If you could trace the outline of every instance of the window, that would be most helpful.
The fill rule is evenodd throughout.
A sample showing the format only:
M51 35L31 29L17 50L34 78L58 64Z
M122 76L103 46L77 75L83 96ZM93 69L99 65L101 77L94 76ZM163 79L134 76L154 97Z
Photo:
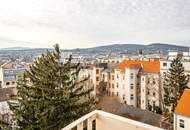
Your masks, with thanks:
M99 69L96 69L96 74L99 74Z
M6 82L7 87L9 84L10 86L10 82Z
M119 96L119 93L117 91L117 96Z
M188 76L187 79L190 80L190 76Z
M114 80L114 75L112 75L112 80Z
M87 120L86 120L84 121L83 122L83 130L87 130Z
M93 120L92 125L92 130L96 130L96 120Z
M150 79L149 77L147 83L149 84L150 83Z
M181 128L185 128L185 124L184 120L180 119L179 122L180 129Z
M155 101L153 101L153 107L155 107Z
M103 80L105 80L105 74L103 74Z
M109 81L111 78L110 73L108 76Z
M125 100L125 93L123 96L123 100Z
M148 105L150 105L150 100L148 100Z
M117 82L117 87L118 89L119 85Z
M112 88L114 88L114 84L112 82Z
M77 130L77 126L75 126L75 127L70 130Z
M148 96L150 93L148 89L147 94Z
M132 93L130 98L131 98L132 101L134 99L134 95Z
M117 79L119 79L119 75L117 73Z
M131 80L132 78L133 80L134 75L132 72L130 75Z
M134 84L132 84L130 86L132 90L134 88Z
M111 92L109 91L108 91L108 95L109 97Z
M96 81L99 81L99 77L96 77Z
M154 97L156 95L154 91L153 94Z
M123 80L125 80L125 76L123 76Z
M163 66L167 66L167 63L165 62L164 61Z
M153 78L153 84L156 84L156 82Z

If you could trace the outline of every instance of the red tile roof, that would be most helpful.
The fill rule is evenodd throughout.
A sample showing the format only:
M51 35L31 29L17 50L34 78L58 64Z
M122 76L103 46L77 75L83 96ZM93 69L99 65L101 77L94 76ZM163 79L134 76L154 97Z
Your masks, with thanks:
M175 110L175 113L185 116L186 116L190 117L190 89L185 89L181 97Z
M122 62L118 64L117 68L123 71L126 69L124 68L137 68L137 69L142 67L144 72L153 73L159 73L160 71L160 61L157 59L153 59L155 60L147 60L149 61L141 60L125 60Z

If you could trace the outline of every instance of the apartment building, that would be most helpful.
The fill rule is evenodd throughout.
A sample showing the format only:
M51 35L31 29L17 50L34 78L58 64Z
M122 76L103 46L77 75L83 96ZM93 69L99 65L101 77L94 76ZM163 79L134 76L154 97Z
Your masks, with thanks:
M116 80L115 78L116 89L116 93L118 93L118 96L121 102L135 107L139 107L143 109L148 109L148 106L160 106L160 99L159 101L160 95L160 81L159 83L160 77L160 61L157 59L150 59L134 60L128 59L118 64L117 68L115 70L115 74Z
M0 71L0 86L1 88L16 87L16 83L17 77L18 74L22 74L27 68L27 66L23 64L21 64L14 62L10 61L8 62L7 62L2 65L1 64Z
M95 87L96 88L100 87L100 82L103 81L105 82L106 90L109 96L116 96L118 97L120 102L123 103L136 107L138 107L144 109L150 109L150 105L152 107L151 109L162 106L161 105L160 96L160 63L159 59L127 59L119 63L115 64L110 67L110 64L106 63L101 63L93 67L91 75L93 83Z
M179 101L174 113L174 130L189 130L190 128L190 101L189 103L190 99L190 89L185 89Z
M143 109L148 109L150 110L155 108L156 107L161 107L161 84L160 77L159 73L145 73L141 75L140 88L141 88L140 91L141 95L140 93L140 107Z
M107 80L108 82L108 77L105 76L108 76L107 73L106 74L104 70L107 69L107 63L98 63L100 64L96 64L92 66L90 76L92 81L93 87L94 85L95 94L99 94L98 89L100 86L100 82L104 80L105 82ZM103 73L104 71L104 75Z
M171 65L173 59L176 58L177 55L181 55L182 56L182 60L181 61L184 67L184 72L186 75L190 75L190 52L169 52L167 57L163 59L160 60L160 73L163 81L164 72L165 73L169 70L170 66L170 63ZM188 84L188 87L190 87L190 81Z
M11 88L7 87L9 88L0 88L0 122L10 123L11 119L11 112L9 108L8 101L10 101L16 97L17 93L17 92L16 88Z
M137 77L139 70L141 66L137 65L130 65L127 63L131 62L127 60L120 63L115 70L115 92L119 98L121 102L126 104L131 105L135 107L137 107Z

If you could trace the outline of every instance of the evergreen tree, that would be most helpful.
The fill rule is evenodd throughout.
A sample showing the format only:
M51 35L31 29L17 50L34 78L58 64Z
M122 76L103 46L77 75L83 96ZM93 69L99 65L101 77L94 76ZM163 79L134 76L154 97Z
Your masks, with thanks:
M91 111L94 101L93 95L91 97L91 92L93 89L83 85L87 79L79 80L78 76L80 69L80 64L75 64L71 62L72 58L70 57L66 63L60 62L61 54L58 44L56 44L54 52L49 52L36 60L24 74L21 78L19 78L17 87L18 91L18 96L16 102L9 102L10 109L13 111L13 117L16 122L18 126L17 129L28 130L58 130L62 128L83 115Z
M165 74L164 77L164 104L163 102L164 106L165 112L169 114L171 116L174 111L178 101L180 98L188 82L188 78L184 73L184 68L182 63L181 62L182 56L178 55L172 62L169 69Z

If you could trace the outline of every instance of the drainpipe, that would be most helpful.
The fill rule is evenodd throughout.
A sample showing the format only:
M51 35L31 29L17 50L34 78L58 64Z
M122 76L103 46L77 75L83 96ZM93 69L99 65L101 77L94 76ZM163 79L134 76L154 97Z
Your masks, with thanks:
M177 130L177 116L175 112L174 115L174 130Z

